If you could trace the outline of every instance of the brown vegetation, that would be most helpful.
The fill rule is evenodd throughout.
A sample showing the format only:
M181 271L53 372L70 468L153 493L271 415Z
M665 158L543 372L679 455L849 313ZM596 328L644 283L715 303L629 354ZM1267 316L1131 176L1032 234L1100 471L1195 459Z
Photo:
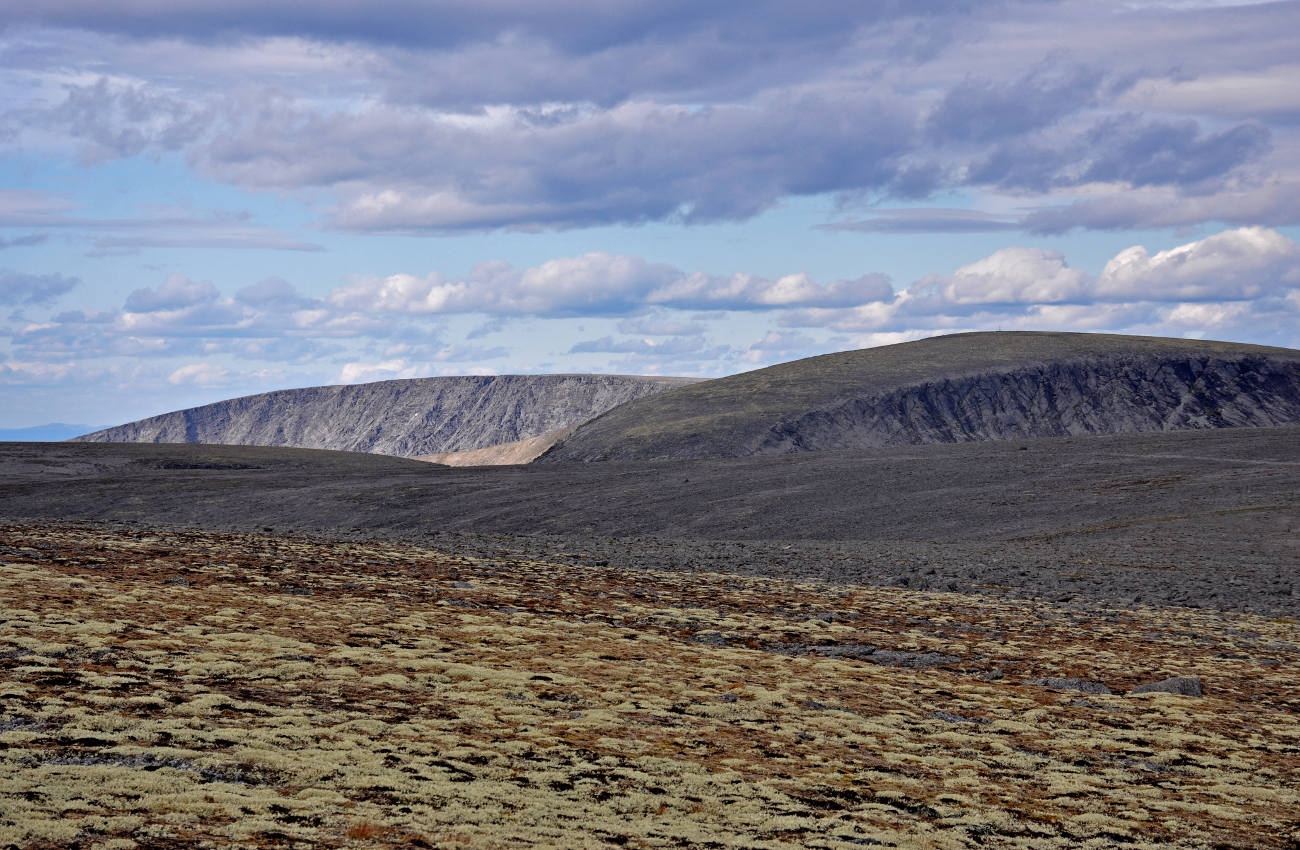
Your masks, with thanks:
M1294 620L1181 609L1130 609L750 578L450 556L412 546L265 536L26 525L0 531L0 846L130 846L804 847L1294 847L1300 838L1300 630ZM1206 696L1123 695L1135 685L1176 675L1201 677ZM1060 675L1105 682L1116 696L1053 690L1025 682Z

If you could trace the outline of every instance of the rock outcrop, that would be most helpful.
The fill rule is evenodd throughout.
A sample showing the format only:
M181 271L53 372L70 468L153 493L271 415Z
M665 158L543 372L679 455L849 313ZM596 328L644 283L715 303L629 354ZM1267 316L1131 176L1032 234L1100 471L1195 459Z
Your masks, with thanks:
M156 416L77 437L76 441L222 444L296 447L366 452L408 457L473 450L535 437L573 426L623 403L689 383L693 379L604 375L508 375L504 376L442 377L284 390L244 397Z
M816 357L686 387L622 406L582 426L541 457L538 462L715 458L919 444L1300 423L1300 351L1229 343L1094 334L982 333L953 335L904 344Z

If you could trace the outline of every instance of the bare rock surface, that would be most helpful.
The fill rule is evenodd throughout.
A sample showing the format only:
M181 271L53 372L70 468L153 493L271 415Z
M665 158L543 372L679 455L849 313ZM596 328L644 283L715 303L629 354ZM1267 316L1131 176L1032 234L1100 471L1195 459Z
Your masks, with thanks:
M1156 693L1155 692L1197 697L1203 696L1203 686L1199 677L1172 677L1161 681L1140 685L1134 688L1129 692L1133 694Z
M1275 425L1300 422L1300 351L1222 342L1097 334L1001 332L962 334L809 358L681 388L622 406L581 426L539 459L542 463L736 457L902 445Z
M1093 695L1108 695L1112 693L1111 689L1102 682L1076 677L1046 677L1038 679L1030 680L1027 684L1037 685L1055 690L1067 690L1080 692Z
M407 457L472 450L536 437L572 426L626 402L688 383L693 379L606 375L506 375L426 378L283 390L233 399L143 419L75 438L85 442L187 443L280 446L367 452Z
M691 572L727 573L1034 598L1059 607L1090 600L1128 607L1159 605L1300 617L1300 426L899 447L720 460L450 468L378 455L260 447L51 443L0 443L0 518L82 521L416 542L472 557ZM1263 659L1273 650L1262 643L1247 651Z

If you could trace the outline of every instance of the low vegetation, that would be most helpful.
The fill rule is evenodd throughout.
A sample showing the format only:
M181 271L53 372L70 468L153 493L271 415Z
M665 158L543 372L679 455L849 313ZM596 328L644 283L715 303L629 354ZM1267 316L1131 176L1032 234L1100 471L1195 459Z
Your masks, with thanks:
M466 558L408 546L267 536L26 525L0 531L0 846L102 848L224 846L603 847L1297 847L1300 829L1300 627L1293 620L1184 609L1128 609L707 574L630 572L607 566L541 564L500 557ZM1135 686L1173 676L1200 677L1206 695L1127 694ZM1030 680L1072 677L1106 684L1111 694L1045 687Z

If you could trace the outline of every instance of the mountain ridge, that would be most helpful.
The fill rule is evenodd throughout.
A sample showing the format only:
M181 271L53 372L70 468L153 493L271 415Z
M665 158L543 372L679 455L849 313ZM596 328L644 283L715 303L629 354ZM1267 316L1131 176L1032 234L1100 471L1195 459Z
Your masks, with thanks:
M161 442L278 446L369 452L407 457L474 450L538 436L577 424L607 409L648 394L692 382L690 378L614 375L557 374L435 377L278 390L166 413L76 437L77 442Z
M924 443L1282 424L1300 421L1300 350L1233 343L1134 336L1032 332L987 332L949 335L895 345L821 355L677 389L615 408L581 425L537 459L541 463L727 457Z

